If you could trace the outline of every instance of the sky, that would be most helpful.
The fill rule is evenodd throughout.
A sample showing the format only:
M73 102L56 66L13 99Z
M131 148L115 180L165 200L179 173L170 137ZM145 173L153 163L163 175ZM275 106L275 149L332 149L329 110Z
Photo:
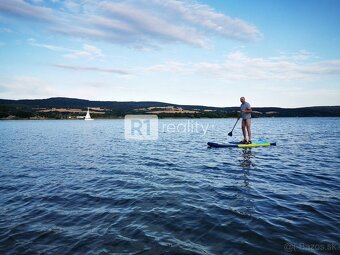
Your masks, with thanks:
M138 0L0 0L0 99L33 99L55 97L68 97L95 100L124 101L158 101L177 104L190 104L212 106L237 106L242 95L253 107L297 107L331 105L340 105L340 0L226 0L220 1Z

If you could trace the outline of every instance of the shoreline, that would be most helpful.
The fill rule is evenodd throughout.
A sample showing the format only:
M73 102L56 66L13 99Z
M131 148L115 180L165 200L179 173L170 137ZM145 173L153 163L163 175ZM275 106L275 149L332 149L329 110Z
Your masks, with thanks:
M43 121L47 120L64 121L84 121L84 119L66 119L68 118L61 119L51 118L29 119L25 118L1 119L0 117L0 121L17 121L21 120L34 121ZM340 118L339 116L280 116L274 117L253 117L253 119L262 119L281 118ZM200 117L202 118L194 117L158 117L158 119L237 119L234 117L220 117L222 118L214 117L211 118L207 117ZM94 118L94 120L123 120L126 118L122 117L119 117L115 118Z

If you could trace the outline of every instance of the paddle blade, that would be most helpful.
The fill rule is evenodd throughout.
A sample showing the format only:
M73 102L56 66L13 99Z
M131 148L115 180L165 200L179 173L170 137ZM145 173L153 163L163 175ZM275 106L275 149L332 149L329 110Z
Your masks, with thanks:
M232 136L232 132L230 132L229 131L228 136Z

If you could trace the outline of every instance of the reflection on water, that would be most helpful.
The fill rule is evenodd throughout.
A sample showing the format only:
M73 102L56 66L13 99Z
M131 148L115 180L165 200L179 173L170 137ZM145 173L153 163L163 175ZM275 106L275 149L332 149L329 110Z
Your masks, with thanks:
M252 159L254 158L254 154L253 156L251 148L246 148L242 150L242 156L243 158L241 160L241 164L240 164L243 169L249 169L255 165L253 164Z
M241 166L243 170L244 176L244 186L248 188L249 186L249 171L253 166L254 168L254 164L252 160L253 160L254 156L252 153L251 148L245 148L247 149L243 149L242 152Z
M250 183L249 182L249 169L244 169L244 184L246 188L248 188Z
M254 165L253 160L254 156L252 152L251 148L246 148L242 150L242 157L240 161L240 166L242 167L244 175L244 183L245 187L249 188L249 173L251 168L255 166Z

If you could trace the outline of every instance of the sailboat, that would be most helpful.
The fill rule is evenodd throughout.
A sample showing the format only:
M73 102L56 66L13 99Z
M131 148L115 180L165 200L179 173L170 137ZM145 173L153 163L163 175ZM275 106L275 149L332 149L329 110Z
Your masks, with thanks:
M85 120L95 120L91 118L89 110L89 106L87 112L87 113L85 117Z

